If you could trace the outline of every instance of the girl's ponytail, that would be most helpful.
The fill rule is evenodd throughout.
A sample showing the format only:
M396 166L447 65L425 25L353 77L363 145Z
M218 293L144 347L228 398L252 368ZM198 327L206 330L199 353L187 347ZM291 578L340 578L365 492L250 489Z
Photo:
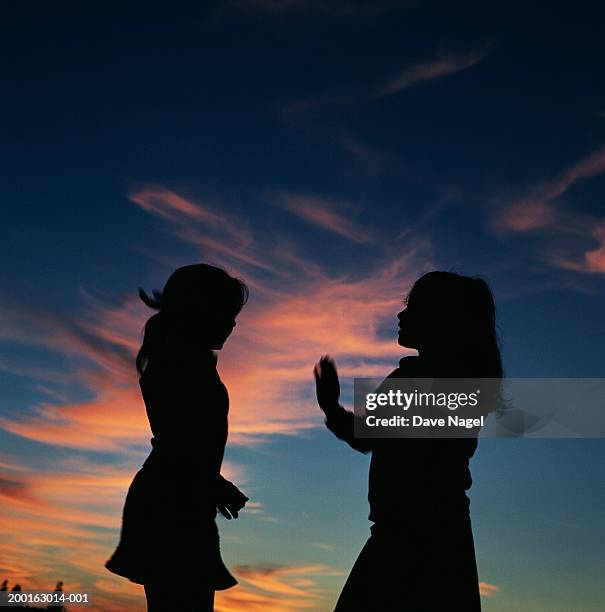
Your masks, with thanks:
M154 290L151 298L143 289L139 288L139 296L144 303L149 307L158 311L147 320L144 327L144 335L143 342L136 358L136 367L140 377L143 374L154 352L165 341L165 325L161 310L162 292Z

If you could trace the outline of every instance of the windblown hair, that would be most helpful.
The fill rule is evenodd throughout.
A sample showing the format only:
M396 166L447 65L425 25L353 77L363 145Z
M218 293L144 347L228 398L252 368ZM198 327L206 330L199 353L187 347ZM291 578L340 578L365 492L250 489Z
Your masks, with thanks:
M208 312L226 312L236 315L248 300L248 288L242 281L229 275L223 269L205 264L194 264L179 268L170 276L162 291L152 290L152 297L139 287L139 297L149 307L158 311L148 319L144 326L143 341L136 358L136 366L138 373L142 375L150 361L162 348L170 332L170 323L186 315L194 314L202 318Z

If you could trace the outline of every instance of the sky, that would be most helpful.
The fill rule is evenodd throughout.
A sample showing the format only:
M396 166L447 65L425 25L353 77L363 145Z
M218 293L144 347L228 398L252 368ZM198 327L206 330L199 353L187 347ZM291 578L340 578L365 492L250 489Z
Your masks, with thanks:
M494 291L505 372L510 377L604 377L605 215L605 86L602 60L605 21L598 9L537 3L459 3L323 0L226 0L216 3L28 4L3 14L0 60L3 78L0 200L3 281L0 298L0 576L28 588L50 588L63 579L66 590L90 592L95 612L144 611L144 591L102 567L117 543L123 501L128 485L150 451L150 433L133 363L149 311L137 297L138 288L160 289L175 267L201 261L221 266L247 283L251 296L217 362L230 396L230 436L223 470L252 500L237 521L218 520L224 558L240 585L217 595L217 611L331 611L354 560L368 536L367 457L353 451L327 431L314 400L313 364L324 352L334 356L346 390L355 376L386 376L408 352L396 344L397 313L414 279L434 268L484 276ZM483 607L486 612L603 610L605 558L605 445L601 439L482 440L471 462L473 485L469 492Z

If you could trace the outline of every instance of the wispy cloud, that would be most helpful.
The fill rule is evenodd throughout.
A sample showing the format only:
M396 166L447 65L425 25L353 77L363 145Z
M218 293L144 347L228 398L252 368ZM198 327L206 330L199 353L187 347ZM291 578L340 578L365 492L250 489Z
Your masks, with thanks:
M450 52L444 52L431 59L403 66L399 71L381 80L378 85L358 87L348 86L346 93L339 93L334 90L294 100L287 104L283 113L286 118L311 109L347 103L373 100L397 94L422 84L467 70L482 61L492 48L488 45L472 52L461 54Z
M586 250L581 257L572 258L568 256L559 255L551 257L551 263L556 266L561 268L578 272L589 273L605 273L605 222L590 229L592 237L597 244L596 248Z
M485 597L490 597L501 590L500 588L495 585L490 584L485 582L480 582L479 584L480 594Z
M373 93L372 97L377 98L395 94L425 82L445 77L468 69L475 65L485 58L489 49L485 48L474 52L460 55L452 54L445 54L441 57L404 67L396 74L388 78L386 82Z
M490 224L492 230L499 234L548 234L556 240L556 245L542 249L541 257L551 266L586 273L605 273L605 219L573 210L562 202L562 198L577 184L605 173L605 147L601 147L563 170L551 180L539 182L516 197L494 200ZM569 254L578 249L579 245L584 245L584 252L579 256ZM587 240L597 247L585 247Z
M357 243L366 243L373 237L371 231L353 222L349 215L343 214L342 209L346 207L341 203L337 203L329 199L312 195L294 194L283 193L277 199L279 205L284 209L315 226ZM352 206L348 205L349 213Z
M501 201L496 208L492 221L492 227L499 231L522 232L557 226L564 230L584 231L584 220L580 219L579 224L574 222L572 217L564 213L557 205L555 201L566 193L577 183L605 173L605 146L596 150L569 167L565 169L551 180L539 182L531 187L524 193L507 201Z
M327 607L326 594L317 584L317 577L340 576L342 572L322 564L304 564L290 566L256 565L236 566L233 571L243 585L227 591L217 592L216 601L217 612L237 612L244 610L263 612L290 612L294 610L306 610L317 609L322 603Z
M180 195L173 191L157 185L150 185L140 189L132 190L129 194L129 199L144 210L154 215L159 216L178 226L192 222L203 224L207 231L232 241L241 246L245 246L249 241L249 235L247 229L241 221L231 217L223 211L215 210L211 205L191 200Z

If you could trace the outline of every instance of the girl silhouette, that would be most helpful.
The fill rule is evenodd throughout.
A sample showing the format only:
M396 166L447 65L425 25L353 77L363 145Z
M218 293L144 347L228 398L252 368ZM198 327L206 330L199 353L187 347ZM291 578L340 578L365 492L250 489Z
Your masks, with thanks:
M162 292L154 291L152 299L141 289L139 295L146 304L159 311L146 322L143 342L136 359L139 382L152 432L152 450L130 485L124 504L120 542L105 566L108 570L144 586L149 611L213 610L214 592L232 587L237 583L221 560L216 522L217 509L228 519L237 517L248 498L220 474L227 434L228 394L217 373L215 350L220 350L235 326L235 318L247 300L247 286L220 269L202 263L179 268L169 278ZM174 585L185 585L178 591Z
M354 437L354 415L339 404L339 382L334 362L326 356L314 367L318 402L325 415L327 427L356 450L372 453L369 476L369 495L371 534L354 565L338 601L335 612L363 610L433 612L444 610L475 612L481 610L474 546L466 491L472 484L468 463L477 446L477 438L435 438L375 439ZM406 307L399 314L399 345L418 350L418 356L404 357L389 378L502 378L502 367L495 326L495 305L490 289L483 280L446 272L430 272L417 280L406 299Z

